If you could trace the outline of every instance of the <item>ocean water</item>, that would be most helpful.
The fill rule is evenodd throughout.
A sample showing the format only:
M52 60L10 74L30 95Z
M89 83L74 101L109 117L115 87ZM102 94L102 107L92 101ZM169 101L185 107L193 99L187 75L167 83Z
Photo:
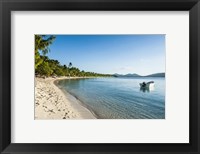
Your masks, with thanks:
M59 87L66 91L75 97L80 101L100 119L165 119L165 77L145 77L123 78L112 78L101 78L79 79L71 79L61 80L57 83ZM140 89L139 83L143 82L147 82L149 81L154 81L155 83L154 89Z

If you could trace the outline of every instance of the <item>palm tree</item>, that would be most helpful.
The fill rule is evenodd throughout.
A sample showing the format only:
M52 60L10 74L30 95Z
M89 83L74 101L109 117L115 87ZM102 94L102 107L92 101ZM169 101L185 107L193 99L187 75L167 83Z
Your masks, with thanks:
M55 36L51 35L50 36L44 35L35 35L35 68L37 71L38 66L42 64L43 63L43 59L42 59L40 54L39 51L42 51L43 56L45 56L50 50L49 46L52 44L55 39Z
M68 66L70 69L72 67L72 63L70 62Z
M43 54L44 55L45 55L50 51L49 46L50 45L52 44L56 37L53 35L47 36L49 35L35 35L35 53L39 51L37 50L41 50Z
M69 73L68 71L69 74L69 78L70 76L70 70L72 66L72 65L71 61L68 66L69 68Z

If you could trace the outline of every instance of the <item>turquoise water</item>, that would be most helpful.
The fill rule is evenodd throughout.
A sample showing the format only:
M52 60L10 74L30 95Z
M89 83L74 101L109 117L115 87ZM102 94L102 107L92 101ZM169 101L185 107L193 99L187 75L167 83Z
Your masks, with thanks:
M60 87L71 94L78 99L90 110L100 119L165 119L165 78L155 77L156 78L144 77L136 77L134 78L101 78L79 79L74 79L60 80L58 83L59 87ZM141 90L139 84L139 83L144 82L152 81L156 82L153 90Z

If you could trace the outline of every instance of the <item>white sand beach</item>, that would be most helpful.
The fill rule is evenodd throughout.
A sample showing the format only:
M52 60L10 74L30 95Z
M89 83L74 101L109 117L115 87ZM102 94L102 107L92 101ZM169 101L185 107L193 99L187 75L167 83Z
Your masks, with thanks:
M96 118L88 109L81 105L81 103L74 97L68 93L66 94L53 83L57 80L66 79L66 77L61 77L63 78L45 78L47 79L39 78L35 78L35 119L39 120L48 119L50 120L53 119L94 119ZM71 78L69 79L73 79L75 78Z

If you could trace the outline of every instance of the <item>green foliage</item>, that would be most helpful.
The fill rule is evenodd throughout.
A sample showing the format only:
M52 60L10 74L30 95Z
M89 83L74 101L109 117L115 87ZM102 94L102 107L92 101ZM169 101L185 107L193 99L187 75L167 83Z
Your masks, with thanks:
M39 52L35 53L35 69L36 71L38 67L41 63L42 65L43 60L40 56Z
M57 67L54 72L54 74L56 74L58 76L64 76L65 74L61 67Z
M41 76L48 76L46 77L53 76L64 76L75 77L73 76L80 77L94 77L103 76L107 77L112 75L106 74L97 74L99 73L81 71L77 68L72 66L72 62L69 62L68 67L65 65L60 65L59 61L51 59L50 59L46 56L45 55L50 51L49 47L53 42L55 40L55 36L37 35L35 35L35 74ZM41 56L40 54L40 50L42 54Z
M43 55L47 54L50 50L49 47L50 43L51 45L55 39L55 36L51 35L52 36L40 35L35 35L35 67L36 73L38 68L41 64L42 66L43 60L39 52L40 50L43 54Z
M49 66L48 62L43 62L42 64L38 66L36 73L41 75L42 76L43 75L48 77L48 76L52 75L53 71Z
M39 51L39 50L42 51L43 55L47 54L50 50L49 47L50 43L51 45L55 39L55 36L51 35L52 36L42 35L35 35L35 53Z

